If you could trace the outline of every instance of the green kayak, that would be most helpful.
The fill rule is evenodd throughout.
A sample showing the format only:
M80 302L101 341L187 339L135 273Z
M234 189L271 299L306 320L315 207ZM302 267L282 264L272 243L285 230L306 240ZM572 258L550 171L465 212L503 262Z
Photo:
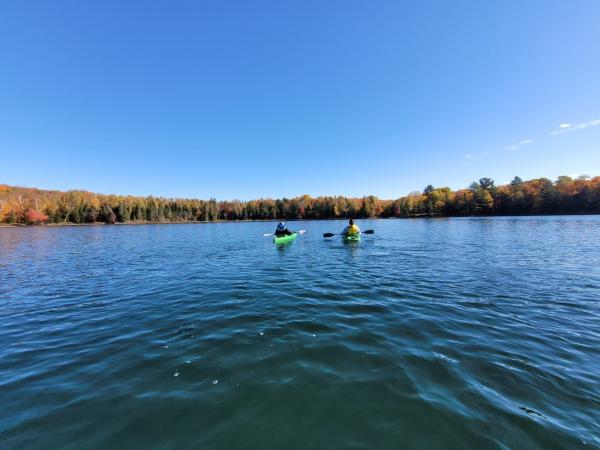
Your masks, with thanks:
M352 234L350 235L343 235L342 238L344 241L351 242L357 242L361 240L361 238L360 234Z
M294 241L297 237L297 233L293 232L291 235L287 235L273 238L273 242L276 244L280 244Z

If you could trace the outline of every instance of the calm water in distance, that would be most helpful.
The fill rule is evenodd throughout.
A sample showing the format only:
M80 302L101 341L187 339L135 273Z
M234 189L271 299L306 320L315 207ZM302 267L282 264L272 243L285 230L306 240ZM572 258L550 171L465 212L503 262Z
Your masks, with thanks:
M343 221L309 221L290 224L309 231L290 245L276 246L262 234L273 231L275 223L244 223L0 229L0 448L52 448L367 449L567 449L600 447L600 216L544 217L387 220L359 221L360 227L377 232L355 244L322 238L322 233L341 231Z

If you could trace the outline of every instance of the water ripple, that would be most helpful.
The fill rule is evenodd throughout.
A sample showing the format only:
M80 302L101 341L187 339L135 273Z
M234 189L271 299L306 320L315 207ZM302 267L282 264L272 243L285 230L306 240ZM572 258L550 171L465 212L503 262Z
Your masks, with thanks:
M320 236L343 225L337 221L297 223L309 232L290 245L276 246L261 235L273 228L271 223L0 229L0 396L4 408L0 418L0 441L3 448L301 448L427 448L494 449L599 448L600 442L600 218L578 217L393 220L378 220L362 224L377 231L356 246Z

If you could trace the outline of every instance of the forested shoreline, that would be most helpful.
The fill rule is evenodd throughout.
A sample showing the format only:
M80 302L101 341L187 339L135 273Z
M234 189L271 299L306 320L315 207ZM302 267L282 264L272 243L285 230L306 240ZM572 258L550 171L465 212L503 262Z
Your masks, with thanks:
M307 195L294 198L222 201L191 199L176 199L150 196L143 197L98 194L80 190L71 190L66 192L0 185L0 224L42 224L145 223L219 221L295 219L318 219L386 217L440 217L490 215L573 214L600 214L600 178L583 176L576 178L562 176L554 181L544 178L523 181L517 176L508 184L496 186L491 178L483 178L474 182L468 188L454 191L446 187L427 186L422 192L414 192L394 200L383 200L371 195L360 198L334 197L311 197Z

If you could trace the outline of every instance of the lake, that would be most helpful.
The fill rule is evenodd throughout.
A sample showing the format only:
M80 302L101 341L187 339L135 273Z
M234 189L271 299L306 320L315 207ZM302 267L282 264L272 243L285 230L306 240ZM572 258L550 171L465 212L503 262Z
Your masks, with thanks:
M272 232L276 223L223 223L215 224L0 228L0 448L80 448L325 449L367 448L372 449L557 449L600 448L600 216L564 216L388 220L356 221L361 228L376 230L358 243L343 243L339 237L323 239L322 232L340 232L345 221L289 222L291 228L308 230L292 244L277 246L262 234Z

